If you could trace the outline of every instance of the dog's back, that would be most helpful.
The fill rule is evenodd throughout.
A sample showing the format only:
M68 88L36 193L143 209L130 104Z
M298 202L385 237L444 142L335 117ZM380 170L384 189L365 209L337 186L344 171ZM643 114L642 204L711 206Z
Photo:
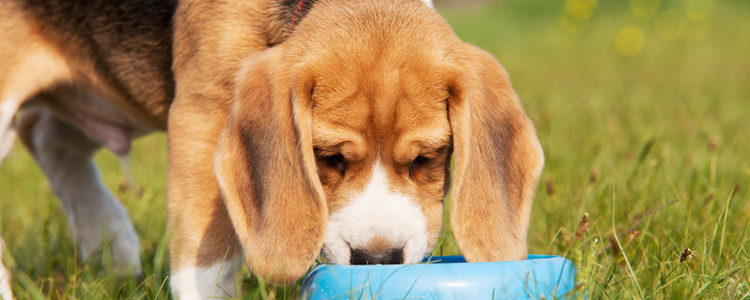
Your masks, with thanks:
M11 0L0 5L0 35L3 41L10 41L0 46L0 55L5 58L0 64L6 74L0 76L0 90L4 94L16 89L16 96L0 95L3 99L32 97L40 89L46 90L62 85L82 85L88 88L95 86L98 92L122 105L137 106L127 110L138 110L147 125L161 129L165 128L167 108L173 97L174 85L171 70L172 19L176 6L176 1L138 0L134 1L80 0ZM34 61L42 65L43 69L33 67ZM13 101L23 101L27 99L14 99ZM27 88L17 89L19 85Z

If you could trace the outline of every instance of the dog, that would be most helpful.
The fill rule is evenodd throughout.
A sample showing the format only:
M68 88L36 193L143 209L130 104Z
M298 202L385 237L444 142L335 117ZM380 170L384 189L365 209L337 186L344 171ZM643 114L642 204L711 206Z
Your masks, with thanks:
M121 156L128 154L131 139L153 131L167 130L168 142L167 191L172 293L179 299L234 295L234 278L243 257L253 274L273 283L290 283L304 274L319 255L333 264L394 264L419 262L432 251L442 229L443 199L451 190L450 223L461 253L471 262L526 259L526 239L533 196L544 163L541 146L504 69L491 54L459 40L428 0L277 0L209 1L6 0L0 3L0 109L0 155L7 155L16 134L36 159L65 210L82 256L91 255L102 242L102 230L108 234L116 267L126 273L140 273L138 238L122 205L103 187L91 157L102 146Z

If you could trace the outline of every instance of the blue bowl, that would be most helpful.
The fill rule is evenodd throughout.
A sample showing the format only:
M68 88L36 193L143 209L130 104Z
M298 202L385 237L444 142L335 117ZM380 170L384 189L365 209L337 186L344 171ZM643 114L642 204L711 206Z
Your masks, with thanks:
M528 260L496 262L467 263L462 256L431 257L422 264L398 265L319 265L311 271L303 281L302 290L302 298L315 300L324 299L517 299L562 298L575 287L575 267L572 262L563 257L542 255L529 255Z

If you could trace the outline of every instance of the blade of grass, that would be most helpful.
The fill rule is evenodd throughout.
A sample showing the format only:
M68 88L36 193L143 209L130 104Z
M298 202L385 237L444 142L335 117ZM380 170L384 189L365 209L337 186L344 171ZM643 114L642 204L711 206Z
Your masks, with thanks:
M622 246L619 240L616 230L616 221L615 223L616 215L616 192L613 187L612 204L612 219L613 237L617 244L619 249L621 249L620 253L621 253L626 263L628 272L627 273L632 280L637 289L636 290L640 299L644 299L644 295L640 285L631 265L625 251Z

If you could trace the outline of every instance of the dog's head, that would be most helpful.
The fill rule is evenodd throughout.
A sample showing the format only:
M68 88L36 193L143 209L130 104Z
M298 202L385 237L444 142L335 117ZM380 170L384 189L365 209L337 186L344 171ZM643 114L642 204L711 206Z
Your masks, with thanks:
M543 163L543 155L533 127L523 111L504 70L490 54L460 41L439 15L418 1L353 1L348 5L328 5L323 1L311 11L286 42L248 58L238 78L233 110L222 134L214 166L237 234L242 242L249 265L257 275L276 282L294 279L304 273L320 252L335 264L417 263L432 250L442 229L443 198L451 187L451 225L458 245L468 261L489 261L525 258L527 229L532 197Z

